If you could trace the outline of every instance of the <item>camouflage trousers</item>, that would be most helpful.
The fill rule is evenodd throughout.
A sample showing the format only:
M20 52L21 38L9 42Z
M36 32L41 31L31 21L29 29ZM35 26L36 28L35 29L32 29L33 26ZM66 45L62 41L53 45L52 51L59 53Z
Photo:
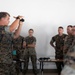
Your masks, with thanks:
M23 70L24 75L26 75L28 68L29 58L31 58L32 65L33 67L33 71L34 75L37 75L37 64L36 63L37 59L36 55L25 55L24 60L25 60L24 65L24 72Z
M16 75L15 65L12 63L13 64L8 64L0 63L0 75Z
M15 62L15 67L17 75L19 75L22 70L21 67L20 56L17 51L17 55L13 55L13 59L16 63Z
M21 66L21 62L20 61L16 61L16 62L15 66L17 75L19 75L22 71Z

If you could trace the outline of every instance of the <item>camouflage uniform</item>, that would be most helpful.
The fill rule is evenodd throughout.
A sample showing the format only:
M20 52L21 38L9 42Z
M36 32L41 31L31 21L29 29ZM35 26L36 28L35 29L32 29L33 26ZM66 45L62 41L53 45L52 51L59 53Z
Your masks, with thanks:
M54 43L54 41L56 46L55 51L55 58L58 59L63 59L63 52L64 40L67 35L65 34L61 35L63 36L56 35L53 37L52 38L51 43ZM63 62L56 62L56 64L58 71L59 75L60 75L61 69L62 71L62 66L64 66Z
M66 36L64 43L64 47L63 51L64 55L65 56L69 48L72 44L73 40L74 39L72 35L67 35L69 36Z
M26 49L24 51L24 58L25 62L24 69L24 73L25 75L28 69L29 58L31 58L33 69L34 74L37 75L37 68L36 64L37 58L35 48L26 47ZM28 46L28 44L31 44L36 43L36 39L33 35L32 37L27 36L24 40Z
M15 72L16 74L15 69L12 57L12 35L9 30L9 27L1 26L0 27L0 75L16 75Z
M66 65L68 65L73 68L75 69L75 39L72 43L72 44L69 49L66 55L66 60L67 58L66 62Z
M13 39L13 50L16 50L17 55L16 53L15 58L13 54L14 59L13 57L13 59L16 60L16 67L17 73L18 75L21 71L21 63L19 59L20 59L23 51L23 39L25 39L21 36L20 35L17 39Z
M69 49L66 55L66 63L64 68L61 74L64 75L75 75L75 38L73 42L72 43L72 44ZM65 72L65 73L64 74L64 72Z

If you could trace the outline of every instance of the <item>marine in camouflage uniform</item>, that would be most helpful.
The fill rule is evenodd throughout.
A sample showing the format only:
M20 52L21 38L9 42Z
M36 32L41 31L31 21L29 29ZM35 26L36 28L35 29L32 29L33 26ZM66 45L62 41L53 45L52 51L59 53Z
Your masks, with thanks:
M19 36L22 25L22 22L20 22L20 19L22 19L22 16L18 16L18 18L10 25L12 26L7 26L9 23L10 17L9 13L5 12L0 12L0 75L16 75L15 64L13 63L12 54L12 38L17 38ZM17 27L18 27L16 32L14 32L14 36L12 33L16 28Z
M28 47L29 44L36 44L36 39L33 35L32 37L27 36L24 40L25 44L26 42L26 47L24 51L24 58L25 62L24 69L24 75L26 75L26 73L28 69L29 58L31 58L33 69L34 74L37 75L37 68L36 63L37 59L36 52L34 47Z
M67 35L66 34L62 34L61 37L58 33L57 35L53 36L50 42L51 46L53 46L55 49L55 59L59 59L62 60L63 58L63 50L64 44L64 40ZM58 70L58 74L60 75L63 65L64 66L63 62L56 62L57 70ZM61 27L58 28L61 29ZM55 46L54 44L55 42Z
M66 64L67 56L66 55L70 47L71 46L74 39L73 35L70 35L66 36L64 43L64 47L63 51L64 57L64 66Z
M65 66L61 73L61 75L75 75L75 40L74 40L67 53L66 56Z
M65 34L64 34L61 36L58 35L60 34L56 35L53 37L52 36L52 41L51 39L50 43L54 43L54 41L56 45L55 52L56 55L55 56L56 59L63 59L63 50L64 44L64 40L67 35Z
M0 75L16 75L15 67L13 62L12 55L12 34L7 32L6 29L7 31L7 27L3 26L0 26Z
M64 41L64 47L63 51L64 55L65 56L68 50L72 44L74 38L73 35L70 35L66 36L66 37Z
M72 29L73 41L72 41L70 46L66 54L65 60L66 58L65 62L65 66L61 73L61 75L75 75L75 26L73 26Z
M23 50L23 39L25 39L21 36L20 35L17 39L13 39L13 50L16 50L16 56L13 55L13 59L16 61L16 65L17 75L21 72L21 62L20 61Z
M74 37L73 39L72 30L72 25L68 25L67 28L68 37L67 35L64 41L64 50L63 48L64 57L65 57L68 50L72 44Z
M75 69L75 38L74 41L72 43L71 48L70 46L68 53L67 51L67 56L68 62L67 60L66 65L68 65L73 68Z
M74 39L73 35L72 34L72 25L68 25L67 28L68 37L67 35L64 42L64 47L63 51L64 57L64 64L66 64L66 55L70 47L71 46Z

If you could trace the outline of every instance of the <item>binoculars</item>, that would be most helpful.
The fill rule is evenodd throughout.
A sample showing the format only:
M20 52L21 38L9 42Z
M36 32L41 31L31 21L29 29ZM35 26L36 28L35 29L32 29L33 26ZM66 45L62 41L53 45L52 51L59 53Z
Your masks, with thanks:
M24 22L25 20L23 18L19 21Z
M22 22L26 21L22 18L22 19L19 20ZM19 17L16 17L14 16L15 19L19 19Z

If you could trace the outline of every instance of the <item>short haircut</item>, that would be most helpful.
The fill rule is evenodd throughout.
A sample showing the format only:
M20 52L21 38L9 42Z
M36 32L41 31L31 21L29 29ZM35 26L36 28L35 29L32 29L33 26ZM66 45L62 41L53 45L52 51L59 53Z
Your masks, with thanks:
M29 29L29 31L33 31L34 33L34 30L33 29Z
M61 26L57 28L63 29L63 27Z
M67 27L71 27L72 29L72 25L68 25Z
M73 26L71 27L75 27L75 25Z
M0 19L7 16L7 15L10 16L10 14L6 12L0 12Z

